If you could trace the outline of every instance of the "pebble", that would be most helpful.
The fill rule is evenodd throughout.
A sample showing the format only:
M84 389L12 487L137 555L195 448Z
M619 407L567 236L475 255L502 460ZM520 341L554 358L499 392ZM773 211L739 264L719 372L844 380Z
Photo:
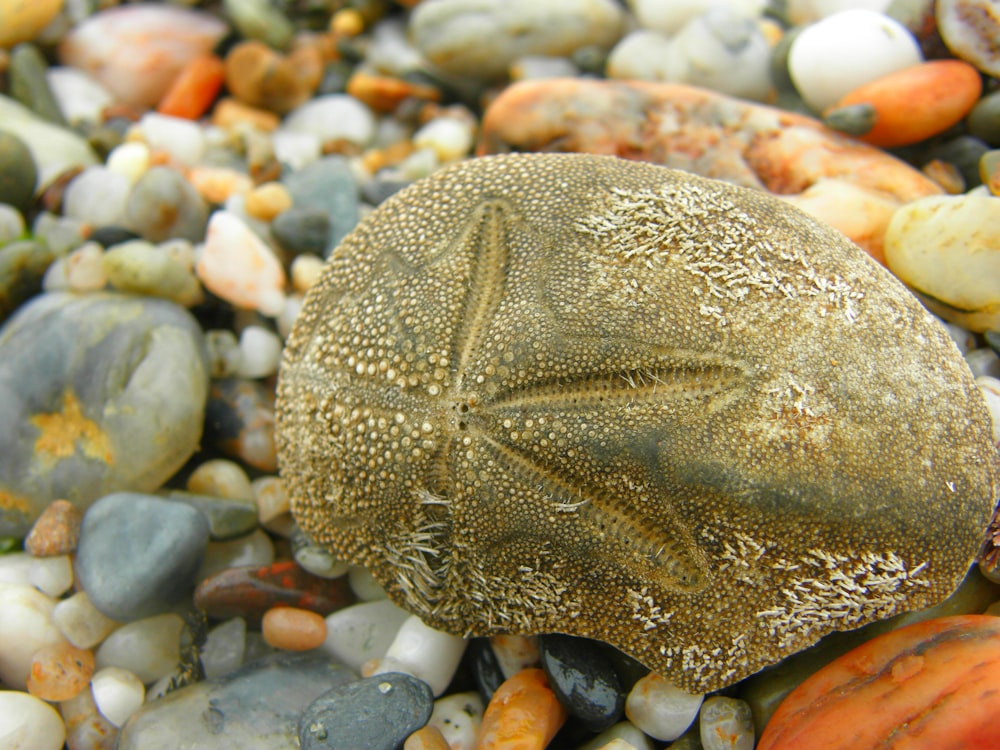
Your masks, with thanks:
M275 606L288 606L304 608L325 616L352 603L353 596L344 578L326 579L313 576L291 562L283 561L265 567L245 566L224 570L202 581L195 590L194 605L213 619L227 619L238 616L244 617L251 628L258 625L265 612Z
M191 59L211 51L228 30L226 24L207 13L178 6L148 3L140 3L102 10L77 24L60 43L58 53L62 64L83 70L100 82L118 101L143 108L156 106L180 72Z
M754 750L754 726L750 707L744 700L720 696L712 696L705 699L699 715L701 740L705 750Z
M635 750L655 750L652 740L629 721L622 721L602 732L590 741L583 744L576 750L606 750L611 743L618 742L625 742L627 747L631 747Z
M281 127L286 132L311 135L321 142L343 142L360 149L365 147L373 140L375 133L375 116L368 107L353 97L346 94L331 94L314 98L297 107L288 114Z
M125 622L161 613L188 597L209 536L207 519L200 512L186 505L139 493L121 492L106 496L92 506L84 516L76 563L79 581L88 594L94 606L108 617Z
M184 309L162 300L101 294L84 295L44 294L22 307L0 332L0 381L7 390L0 398L0 491L9 498L0 512L0 534L22 536L52 499L65 499L82 509L103 495L119 489L154 490L174 473L197 448L201 432L208 376L199 327Z
M511 677L525 668L539 666L541 656L539 648L539 638L535 636L507 635L490 636L489 642L504 680Z
M256 310L273 318L280 313L284 304L285 272L273 251L251 231L244 221L232 212L223 210L213 213L209 221L204 244L196 264L198 277L207 289L237 307Z
M195 189L179 171L170 167L156 166L146 171L137 181L130 192L125 207L124 226L148 240L155 242L181 238L196 242L204 238L207 218L207 209L204 201Z
M109 170L125 176L132 185L150 168L152 156L149 146L145 143L140 141L128 141L117 146L109 153L104 166ZM133 232L131 239L136 238Z
M270 377L277 373L283 344L281 338L271 330L262 326L251 325L244 328L240 333L239 341L240 363L235 374L239 377L249 379L260 379Z
M17 307L42 290L44 275L56 257L50 250L39 242L25 240L13 242L0 248L0 322L4 321Z
M308 253L318 256L324 254L331 245L330 240L332 225L329 215L323 210L292 208L277 215L271 224L271 232L277 243L289 253L298 254Z
M215 380L231 378L239 364L239 357L238 340L232 329L209 329L205 333L205 340L208 351L211 377ZM218 395L210 394L210 403L212 398L218 398Z
M623 716L625 694L613 665L593 640L553 634L540 637L541 665L548 678L550 687L568 712L579 719L589 731L599 732L613 725Z
M238 458L250 466L264 472L276 472L277 462L274 440L274 391L259 382L228 377L213 379L206 410L205 432L204 440L230 456ZM240 357L238 348L233 351L234 358ZM239 364L231 364L233 372Z
M308 249L324 256L338 244L355 226L359 219L359 188L353 172L347 160L340 156L330 156L319 160L287 176L283 182L293 198L294 210L316 212L323 214L329 222L329 230L324 245L312 244L319 239L310 242ZM301 241L292 244L302 245ZM315 223L311 228L315 231Z
M672 35L679 31L693 19L720 5L716 0L671 0L667 2L660 0L628 0L628 4L642 28L657 31L667 35ZM746 18L754 18L760 15L766 5L765 0L728 0L725 4L730 10Z
M994 91L981 98L971 110L966 121L966 127L971 135L993 146L1000 145L1000 91Z
M139 678L142 683L150 684L172 673L180 660L180 640L184 622L178 614L169 613L146 618L128 623L110 633L96 651L96 664L98 668L119 667L129 671Z
M252 216L262 221L271 222L275 217L291 208L293 202L292 197L288 190L283 184L276 182L269 182L255 187L245 198L245 209Z
M48 66L45 58L36 46L29 43L17 45L10 53L7 73L9 90L13 97L43 118L58 125L67 125L49 86L46 74Z
M302 714L299 724L299 742L303 750L323 750L327 748L365 748L369 750L396 750L409 735L426 724L432 711L432 696L427 684L407 674L392 673L367 678L335 687L315 700Z
M33 654L30 671L26 683L27 690L30 694L47 701L62 701L71 699L87 688L95 669L95 661L93 651L77 648L67 643L59 643L39 649Z
M157 111L161 114L193 120L197 120L207 112L223 86L225 77L223 61L214 55L206 54L191 59L180 72L157 105Z
M644 733L655 739L663 741L672 741L681 736L696 718L705 696L691 694L679 689L656 673L652 672L635 683L627 697L625 705L625 712L629 720Z
M116 750L175 750L179 747L217 747L222 734L228 747L243 747L258 750L282 750L298 746L298 722L304 708L323 694L339 685L355 681L356 676L337 662L312 653L294 654L279 652L247 664L231 673L182 688L143 706L122 730Z
M264 613L261 624L264 640L274 648L292 651L304 651L316 648L323 644L327 634L327 624L322 616L314 612L293 607L275 607Z
M111 247L102 255L102 270L111 286L122 292L166 299L185 307L192 307L203 301L204 293L198 280L192 272L191 268L167 252L143 240L133 240Z
M7 750L62 750L66 737L66 730L62 719L55 709L44 701L26 693L13 690L0 690L0 739ZM4 12L0 8L0 21Z
M20 210L7 203L0 203L0 248L16 241L24 235L26 226L23 215Z
M66 643L63 637L51 618L56 601L29 585L0 583L0 680L6 687L24 691L31 671L32 656L41 648Z
M229 540L252 532L257 527L257 510L255 504L248 498L232 498L174 490L168 490L161 494L171 501L183 503L196 509L203 514L208 522L210 538L214 541Z
M467 643L465 639L428 627L414 614L404 621L376 670L375 675L391 672L404 672L420 679L429 685L435 697L441 696L450 683L459 665Z
M488 701L493 695L506 678L501 669L494 651L488 639L482 638L475 638L470 641L467 651L467 659L472 676L480 695Z
M410 615L387 599L360 603L345 607L326 616L327 634L321 649L353 670L359 671L366 662L384 656L394 641L400 628Z
M994 350L986 347L976 349L965 354L965 358L974 377L987 376L994 378L1000 378L1000 358Z
M246 651L246 639L247 631L245 619L239 617L235 617L221 623L209 631L204 644L201 648L199 656L206 679L211 680L224 676L236 670L243 664Z
M62 0L43 0L33 3L23 3L16 0L3 0L0 4L0 49L9 49L22 42L28 42L35 38L57 15L63 6Z
M13 552L0 556L0 583L6 583L33 586L49 596L57 597L69 590L73 582L73 572L69 555L49 557L36 557L20 552Z
M285 114L305 104L317 89L322 76L322 60L315 49L310 47L300 48L286 57L258 41L245 41L233 47L225 58L225 71L227 88L237 100L246 105L279 114Z
M319 138L309 133L303 133L278 130L272 136L271 142L275 159L293 173L320 159L323 146Z
M272 5L265 0L229 0L224 3L227 18L242 36L261 41L272 47L284 50L290 44L294 31L294 27L288 17L277 7Z
M452 750L440 731L435 727L428 725L410 734L403 743L402 750Z
M472 692L450 694L435 701L428 725L438 730L451 750L475 750L478 736L485 708L483 701L477 693Z
M46 79L65 121L72 124L81 123L100 123L103 119L102 112L114 103L113 97L107 89L91 76L84 72L68 66L49 67L46 73Z
M902 25L885 15L865 9L850 9L833 14L803 29L791 45L788 60L789 72L798 92L812 109L819 112L834 104L853 89L893 72L922 63L921 49L912 34Z
M541 3L524 0L445 0L418 5L411 13L409 28L414 45L433 63L448 73L474 78L493 79L506 75L513 61L526 55L568 56L576 50L592 46L608 50L618 39L626 22L622 9L611 0L551 0Z
M115 745L118 735L118 729L99 713L94 702L92 690L84 690L73 698L59 703L59 710L66 727L66 738L68 750L115 750Z
M468 118L443 116L431 120L414 133L412 140L413 145L419 148L428 148L434 151L439 163L443 164L459 160L468 156L474 143L475 127L475 122Z
M127 199L132 186L127 177L101 166L93 166L85 169L70 182L63 196L62 210L64 215L91 223L97 226L114 226L122 223Z
M143 140L149 148L165 152L177 163L184 166L193 166L199 164L205 157L207 143L201 126L187 119L152 112L144 114L138 125Z
M905 205L896 211L887 229L885 250L887 263L894 274L911 287L924 294L931 311L972 331L1000 330L1000 289L995 282L1000 275L1000 199L991 196L961 195L924 198Z
M494 694L484 712L477 742L477 750L504 750L511 747L520 750L543 750L553 738L566 720L566 712L548 685L544 672L540 669L532 668L523 670L505 681Z
M189 475L186 485L188 491L197 494L237 500L251 500L254 496L251 481L245 470L236 462L225 459L210 459L199 464Z
M316 284L321 278L325 265L324 261L316 255L308 254L297 255L290 267L293 289L300 294L304 294Z
M79 591L71 596L58 602L52 612L52 620L66 639L74 646L81 649L90 649L99 644L118 627L119 623L100 612L91 602L87 592Z
M95 704L99 712L113 725L120 728L143 704L145 697L145 688L137 676L127 670L112 666L104 668L95 673L91 681L91 688Z
M290 537L295 526L295 522L291 515L290 499L280 478L273 476L263 476L254 480L252 484L254 496L258 509L258 520L261 525L273 534L286 538Z
M992 0L936 0L935 9L938 31L950 51L958 57L972 64L985 74L992 76L1000 76L1000 50L995 42L1000 34L1000 13Z
M66 555L75 551L79 538L82 516L79 510L66 500L57 500L48 505L33 525L24 542L25 552L37 557L45 557Z
M345 86L345 91L377 112L392 113L407 99L416 99L436 102L440 100L440 91L433 86L424 85L392 76L373 74L360 69L352 73Z
M349 567L347 563L339 560L331 554L329 550L315 543L296 524L289 539L291 546L294 560L302 568L315 575L325 578L336 578L347 574Z
M270 566L274 562L276 553L274 544L269 535L263 530L258 528L246 535L225 541L210 542L207 546L204 558L195 578L200 583L227 569L248 566L257 568Z
M866 83L848 93L834 105L835 109L867 104L874 108L876 115L874 126L859 137L863 141L879 147L890 148L913 144L943 132L963 119L978 101L982 86L980 75L976 69L964 62L953 60L936 60L900 70Z
M0 203L6 204L24 212L33 202L38 173L31 151L22 139L14 134L0 130Z

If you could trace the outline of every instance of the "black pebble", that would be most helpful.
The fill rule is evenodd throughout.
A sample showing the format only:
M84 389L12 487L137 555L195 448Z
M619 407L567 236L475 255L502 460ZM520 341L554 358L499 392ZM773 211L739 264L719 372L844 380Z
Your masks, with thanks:
M611 662L599 646L587 639L554 634L541 636L539 640L541 664L549 679L551 687L568 712L575 716L589 729L595 732L608 728L619 720L623 712L625 697L620 680Z

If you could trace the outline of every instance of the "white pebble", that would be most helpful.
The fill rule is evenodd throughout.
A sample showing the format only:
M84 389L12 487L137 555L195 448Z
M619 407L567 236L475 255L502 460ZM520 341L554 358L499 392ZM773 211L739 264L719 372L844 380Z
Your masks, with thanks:
M817 112L822 112L858 86L898 70L919 64L923 58L917 41L905 27L887 16L867 10L845 10L804 28L791 45L788 61L789 73L799 93L807 104Z
M105 165L107 169L123 176L128 180L130 184L134 184L149 169L151 156L149 147L144 143L137 141L129 141L116 146L109 154Z
M52 615L52 619L61 632L76 648L89 649L102 642L119 624L96 609L85 592L81 591L55 605Z
M410 72L422 69L426 64L420 52L411 44L405 21L397 17L385 17L375 25L365 55L365 61L371 67L391 75L402 76Z
M250 533L230 540L208 543L201 565L195 579L200 581L225 569L246 565L263 566L270 565L275 559L274 545L267 533L259 528Z
M201 463L189 476L185 487L189 492L228 499L241 500L251 500L254 496L254 488L246 472L240 464L227 459L210 459Z
M435 727L440 731L451 750L476 750L477 738L484 711L484 703L477 692L467 692L449 695L435 701L428 725Z
M62 750L66 736L66 730L63 720L55 709L44 701L24 692L9 690L0 690L0 746L5 750Z
M152 149L164 151L180 164L186 166L195 166L203 160L206 149L206 141L201 127L195 122L186 119L149 112L142 117L139 124L143 139Z
M254 500L257 505L259 522L263 527L272 532L284 537L290 536L294 521L291 516L290 500L281 479L276 476L263 476L255 479L251 484Z
M273 251L251 231L241 219L227 211L216 211L209 221L206 239L196 263L197 274L205 287L223 299L238 307L253 309L270 316L277 316L284 308L285 273Z
M613 742L623 742L637 750L654 750L654 746L650 738L629 721L622 721L603 731L592 740L577 748L577 750L604 750Z
M533 636L509 635L499 635L490 637L490 645L505 679L508 679L523 669L535 666L539 663L540 657L537 637Z
M657 31L667 34L674 34L693 19L714 7L719 7L724 4L718 0L628 0L628 4L643 28ZM743 17L752 18L759 17L767 4L767 0L725 0L724 6Z
M180 659L180 635L184 625L182 618L176 614L169 613L146 618L125 624L110 634L99 647L95 655L95 664L98 670L108 667L118 667L130 671L147 685L173 672Z
M992 422L992 431L994 443L1000 445L1000 379L988 376L982 375L976 378L976 382L979 387L991 416Z
M132 184L128 178L103 166L93 166L87 168L71 180L67 186L63 196L63 215L91 223L95 227L121 225L123 221L125 206Z
M295 561L300 567L317 576L330 579L339 578L347 574L350 567L348 563L338 559L323 547L311 543L293 547L293 556Z
M145 688L137 676L127 670L116 667L107 667L96 672L91 679L91 687L95 704L102 715L111 723L120 728L143 704L145 696Z
M386 599L387 595L383 588L375 579L368 570L360 566L351 566L348 572L348 577L349 585L352 591L358 599L364 602L371 602Z
M276 318L276 323L279 333L283 339L287 339L298 316L303 304L303 296L300 294L292 294L285 299L283 308Z
M474 123L464 118L443 116L431 120L417 131L413 137L413 144L418 148L428 148L434 151L438 160L442 164L458 160L467 156L471 151L474 141Z
M19 239L24 235L26 227L23 215L14 207L0 202L0 247Z
M36 557L23 552L0 555L0 583L34 586L48 596L58 597L69 590L73 582L73 572L69 556Z
M272 146L275 158L279 162L294 171L298 171L319 159L322 152L322 144L319 138L312 134L279 130L272 135Z
M29 585L8 584L0 583L0 680L5 686L25 691L33 654L43 647L65 643L65 639L51 618L56 601Z
M402 625L375 674L400 671L413 675L427 683L435 696L440 696L448 686L458 666L467 644L465 639L428 627L417 616L410 616Z
M636 682L626 699L625 710L626 715L633 724L647 735L661 741L672 741L681 736L696 718L704 696L690 694L676 687L657 673L652 672Z
M554 57L535 55L530 55L518 59L511 67L510 75L513 81L534 80L568 77L578 77L581 73L575 64L565 57Z
M754 750L754 725L750 707L744 700L713 695L705 700L700 712L699 721L700 737L705 750Z
M290 270L293 288L297 292L304 294L318 281L322 274L325 264L323 260L317 256L309 253L304 253L295 257L292 262Z
M277 372L282 350L282 342L278 335L268 329L261 326L247 326L241 331L239 340L240 358L240 363L236 373L238 377L253 379L269 377Z
M409 615L387 599L351 605L326 616L327 634L325 642L320 648L356 671L371 659L384 657L400 628Z
M288 114L279 132L302 133L312 135L322 143L330 141L344 141L361 148L366 147L373 139L375 132L375 117L367 106L348 94L330 94L311 99Z
M46 78L60 111L67 122L73 124L83 121L95 123L103 122L103 110L114 102L114 98L104 86L83 71L69 66L49 67L46 73Z
M213 329L205 332L205 340L209 355L210 370L212 377L217 378L233 377L239 367L241 354L238 341L234 333L228 329Z
M879 13L886 11L891 3L891 0L786 0L785 13L790 23L797 26L809 24L842 11L853 9L863 9Z
M99 291L105 288L108 282L107 276L104 265L104 249L97 242L86 242L65 257L65 269L67 289L77 292Z
M234 617L214 627L207 635L206 640L200 651L200 657L206 679L214 679L230 673L242 665L246 647L246 621L240 617Z
M989 376L995 378L1000 378L1000 358L991 348L978 348L965 354L965 359L971 370L974 376Z

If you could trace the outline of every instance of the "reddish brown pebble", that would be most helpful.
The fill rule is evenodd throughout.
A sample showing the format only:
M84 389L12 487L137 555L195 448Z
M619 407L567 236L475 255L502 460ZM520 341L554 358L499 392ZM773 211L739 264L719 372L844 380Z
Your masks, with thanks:
M567 718L567 714L549 686L544 672L540 669L533 668L520 671L504 682L493 695L485 711L477 740L477 750L543 750L553 738Z
M25 550L30 554L37 557L45 557L69 554L75 551L78 542L83 515L68 500L56 500L51 503L38 518L25 540Z
M403 750L450 750L450 746L439 729L434 726L428 725L408 736L403 745Z
M49 701L65 701L74 697L87 687L95 669L95 661L92 651L77 648L64 642L40 648L32 657L31 667L27 680L27 688L29 693L41 699Z
M306 651L319 647L324 641L327 634L326 620L320 615L308 610L292 607L276 607L267 611L262 618L262 633L265 641L274 648L291 651Z
M346 576L335 579L326 579L310 574L293 563L286 561L263 567L248 566L229 568L206 579L196 588L193 604L211 617L220 620L238 616L245 618L251 627L258 625L267 610L278 606L297 607L325 616L354 602L354 596L349 587Z

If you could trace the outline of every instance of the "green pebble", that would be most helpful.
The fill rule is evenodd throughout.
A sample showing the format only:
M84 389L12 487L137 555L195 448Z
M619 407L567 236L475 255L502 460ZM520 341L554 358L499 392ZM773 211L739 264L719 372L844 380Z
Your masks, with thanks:
M214 541L228 540L249 533L258 527L258 514L256 505L252 499L245 500L224 498L176 490L164 491L163 496L169 500L186 504L200 511L208 519L210 538Z
M48 66L42 54L33 44L23 43L16 46L11 52L8 71L10 93L13 97L44 119L57 125L63 126L67 124L50 87L46 75Z
M867 102L838 108L831 111L823 118L824 125L839 132L855 137L861 136L869 132L875 125L877 118L877 113L875 107Z
M110 284L120 291L164 298L185 306L190 306L200 301L202 294L200 284L190 270L166 251L158 249L147 242L139 240L118 244L103 254L103 268Z
M289 19L266 0L224 0L224 8L228 18L243 37L260 41L275 49L284 51L289 48L294 32L294 27Z
M23 212L27 210L33 202L38 173L31 151L22 139L11 133L0 131L0 202L13 206Z
M11 552L20 551L22 542L21 538L15 537L0 537L0 555L9 553Z
M978 138L992 146L1000 146L1000 91L996 91L980 99L968 115L966 122L968 132L973 136Z
M0 249L0 323L4 320L20 305L41 291L44 274L56 257L46 246L34 241L24 240L9 244Z
M1000 172L1000 149L984 152L980 158L979 163L979 175L983 184L991 188L991 190L997 186L998 181L996 177Z

